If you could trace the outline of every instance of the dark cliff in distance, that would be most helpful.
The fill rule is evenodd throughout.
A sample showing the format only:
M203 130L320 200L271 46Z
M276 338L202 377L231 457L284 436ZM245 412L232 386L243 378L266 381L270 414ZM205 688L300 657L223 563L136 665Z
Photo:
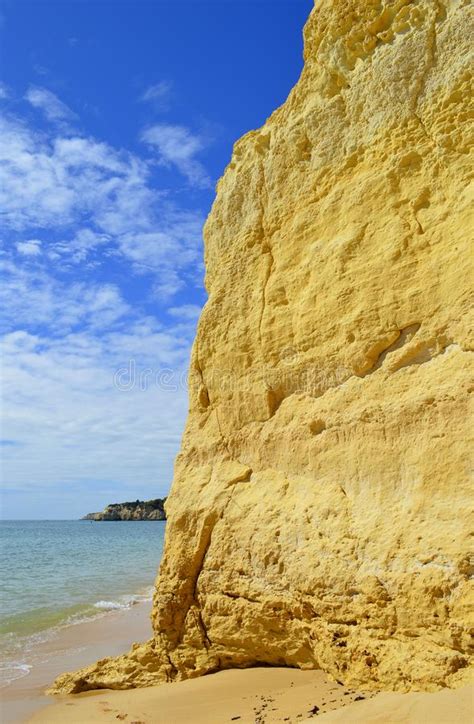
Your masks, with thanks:
M102 512L90 513L83 517L82 520L105 521L131 521L154 520L161 521L166 520L165 504L166 498L162 499L152 499L154 500L118 503L108 505Z

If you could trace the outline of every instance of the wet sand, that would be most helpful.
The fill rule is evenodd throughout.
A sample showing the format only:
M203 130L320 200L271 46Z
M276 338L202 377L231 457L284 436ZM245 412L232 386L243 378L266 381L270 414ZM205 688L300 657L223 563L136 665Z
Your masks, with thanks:
M0 691L0 721L4 724L19 724L27 721L33 713L54 703L54 698L45 696L44 691L59 674L82 667L104 657L125 653L134 642L144 641L152 636L150 617L151 601L137 604L128 610L109 612L98 619L69 626L59 630L51 640L39 645L35 650L35 654L43 660L35 665L27 676L16 680Z

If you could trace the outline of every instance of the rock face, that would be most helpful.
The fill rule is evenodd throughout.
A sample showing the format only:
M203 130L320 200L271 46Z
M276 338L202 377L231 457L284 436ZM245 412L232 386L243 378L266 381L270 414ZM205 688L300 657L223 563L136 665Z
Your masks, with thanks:
M468 333L469 246L468 131L470 8L463 0L319 0L305 28L305 66L297 86L264 126L237 141L205 228L208 301L201 317L192 357L190 411L167 510L169 521L153 610L154 638L120 659L109 659L58 680L56 690L76 691L103 686L123 688L200 675L220 668L260 664L321 668L350 685L401 690L454 685L466 676L468 662L469 497L468 398L472 356Z
M128 502L108 505L102 512L90 513L83 517L82 520L105 521L119 521L166 520L165 505L166 498L164 499L155 499L147 501L142 501Z

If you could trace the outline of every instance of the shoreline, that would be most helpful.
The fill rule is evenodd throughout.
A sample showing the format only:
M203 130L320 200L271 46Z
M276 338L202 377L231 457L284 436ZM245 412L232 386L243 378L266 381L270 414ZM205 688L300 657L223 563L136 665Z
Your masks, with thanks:
M378 724L394 723L419 724L423 721L440 724L470 721L474 712L472 688L405 694L364 692L345 687L332 680L321 670L304 670L274 667L260 667L226 670L193 679L146 688L114 691L107 689L60 697L45 696L44 692L57 675L89 664L100 658L126 653L133 643L145 641L152 633L150 618L151 601L145 601L125 610L112 611L99 618L69 626L59 631L56 638L43 644L44 661L33 668L29 674L2 690L1 717L2 724L84 724L105 724L120 721L149 724L221 724L234 721L238 724L301 724L315 721L316 717L330 724L351 724L356 722Z
M29 719L32 714L53 703L54 699L44 694L45 690L59 674L88 665L98 659L126 653L134 642L142 642L151 637L152 633L150 617L152 604L151 600L145 600L125 609L107 611L95 618L63 626L56 631L54 635L35 647L35 656L41 657L41 661L33 665L28 674L16 679L0 690L0 711L2 724L21 724Z

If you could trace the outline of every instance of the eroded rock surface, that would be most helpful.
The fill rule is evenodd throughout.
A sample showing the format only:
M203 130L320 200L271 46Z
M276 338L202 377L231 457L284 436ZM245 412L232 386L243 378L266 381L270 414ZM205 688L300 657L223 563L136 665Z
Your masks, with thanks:
M400 690L454 685L466 675L469 659L469 452L469 381L472 370L472 343L468 337L468 293L472 265L469 208L469 50L472 32L470 3L460 0L320 0L305 27L305 67L297 86L264 126L237 141L205 229L208 302L202 314L192 356L190 412L167 509L169 521L153 611L154 639L118 659L108 659L58 681L57 690L77 691L99 687L123 688L194 676L225 667L267 664L322 668L347 685Z

